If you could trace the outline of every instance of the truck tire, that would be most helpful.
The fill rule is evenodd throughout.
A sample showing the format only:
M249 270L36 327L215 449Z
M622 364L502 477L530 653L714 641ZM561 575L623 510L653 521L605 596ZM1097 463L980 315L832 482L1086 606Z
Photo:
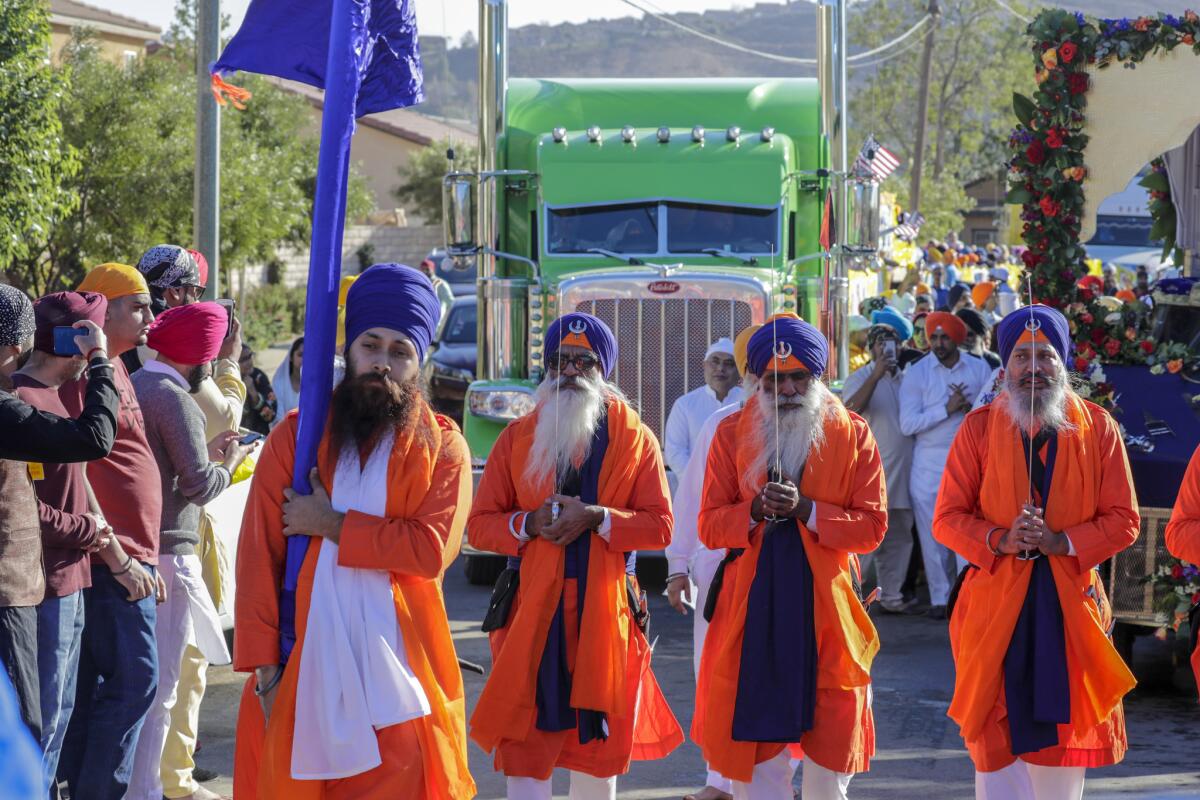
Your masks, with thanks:
M505 557L496 555L477 555L473 554L465 556L464 563L464 572L469 584L492 586L495 582L504 568L506 563Z

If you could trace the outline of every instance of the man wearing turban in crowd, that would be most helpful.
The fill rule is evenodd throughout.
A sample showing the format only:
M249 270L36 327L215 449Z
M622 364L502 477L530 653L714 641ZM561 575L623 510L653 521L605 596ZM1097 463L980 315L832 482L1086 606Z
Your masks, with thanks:
M699 520L701 541L710 548L729 548L721 572L710 591L718 593L702 655L692 735L712 769L732 779L734 799L790 800L795 758L804 757L802 793L805 800L844 799L852 773L866 771L874 751L874 729L870 701L870 667L880 643L856 590L857 554L873 551L884 536L887 520L884 475L876 444L865 421L845 409L820 380L828 360L828 343L816 328L792 315L780 315L769 320L748 341L748 367L758 378L757 389L744 408L720 422L710 448Z
M968 335L965 323L954 314L938 311L925 317L925 336L930 346L930 353L906 368L900 387L900 427L904 435L914 437L913 454L909 485L910 499L918 532L931 605L929 615L934 618L945 618L951 587L959 568L966 564L956 564L954 554L938 543L933 536L932 524L939 483L951 445L966 413L971 410L973 402L989 381L991 369L986 362L960 349Z
M131 377L143 415L148 441L157 466L163 500L159 530L158 570L166 588L165 599L157 609L155 632L159 669L157 690L138 739L132 778L125 800L158 800L165 795L160 768L172 712L180 698L180 669L185 647L195 647L207 662L222 664L230 662L218 614L205 586L199 556L201 507L214 500L232 484L232 476L251 449L238 443L237 432L225 431L210 440L206 435L206 420L192 394L209 374L228 327L227 311L214 301L169 308L155 319L148 334L148 345L158 353ZM205 789L200 789L195 799L214 797ZM198 710L203 694L194 700Z
M700 664L708 623L704 611L712 579L726 551L709 549L700 542L698 531L700 505L711 442L720 422L744 406L744 393L753 393L758 378L747 368L747 350L749 339L761 326L751 325L739 332L733 344L733 355L742 379L742 393L736 401L723 406L711 414L700 427L689 459L680 476L674 499L674 529L671 542L667 547L668 573L667 596L671 606L686 615L690 606L693 617L693 658L695 677L699 676ZM730 780L710 768L707 772L705 788L695 794L685 796L685 800L729 800L731 789Z
M451 420L432 412L420 388L420 363L432 340L441 310L429 280L411 267L380 263L363 272L348 293L346 308L347 376L334 390L327 425L311 475L313 494L302 496L291 489L299 415L293 411L271 432L257 466L238 547L234 669L254 673L246 683L239 714L233 791L239 800L381 800L393 798L466 799L476 794L467 766L464 693L441 588L443 572L459 551L471 495L470 461L465 441ZM297 574L288 557L288 536L312 537Z
M508 570L501 576L485 628L492 631L493 668L471 719L470 734L507 777L507 796L513 800L549 800L554 767L570 770L572 799L603 800L616 797L616 776L628 770L631 759L648 760L664 757L682 741L682 733L650 670L650 646L644 635L645 607L633 570L637 550L659 550L670 542L672 516L659 444L616 387L607 381L618 357L615 339L605 323L593 316L573 311L556 319L546 334L546 376L535 393L536 410L506 426L490 453L470 519L473 545L511 557Z
M1005 369L1004 390L993 402L969 414L955 440L941 484L933 530L938 540L969 561L949 624L957 680L948 715L957 722L976 769L976 797L982 800L1077 800L1082 797L1086 769L1120 762L1127 746L1121 699L1136 682L1107 636L1113 617L1096 567L1133 543L1139 530L1139 517L1125 448L1116 422L1101 408L1079 398L1070 387L1066 365L1072 343L1067 321L1057 310L1037 304L1007 315L996 329Z
M1196 448L1186 472L1169 522L1165 531L1165 543L1170 553L1194 566L1200 566L1200 448ZM1200 681L1200 598L1193 598L1190 620L1192 657L1191 662L1199 687Z

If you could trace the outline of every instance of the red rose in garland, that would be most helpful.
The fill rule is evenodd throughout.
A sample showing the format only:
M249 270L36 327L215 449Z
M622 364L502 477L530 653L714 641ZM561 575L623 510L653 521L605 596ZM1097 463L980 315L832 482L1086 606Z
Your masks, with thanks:
M1025 153L1027 160L1034 165L1041 165L1045 160L1046 155L1044 147L1040 141L1035 140L1026 148Z
M1094 328L1091 333L1091 339L1094 344L1098 346L1102 344L1106 337L1105 331L1101 328Z
M1026 250L1021 257L1026 266L1031 269L1037 266L1041 262L1042 258L1030 250Z
M1087 370L1089 362L1086 358L1079 357L1075 359L1075 370L1078 372L1083 372Z
M1109 338L1105 343L1104 348L1109 357L1115 357L1120 351L1121 346L1119 341L1115 339Z
M1074 95L1078 95L1086 93L1089 87L1089 79L1086 73L1077 72L1071 73L1067 76L1067 83L1070 94Z
M1067 42L1058 47L1058 54L1062 63L1066 64L1070 64L1073 60L1077 52L1077 46L1071 42Z
M1141 348L1144 353L1149 354L1153 353L1155 349L1155 344L1149 340L1145 340L1140 343Z
M1055 201L1047 195L1044 195L1039 202L1040 210L1048 217L1054 218L1059 212L1061 208L1060 204Z
M1056 128L1052 128L1047 131L1046 138L1046 145L1053 149L1059 148L1064 144L1060 130Z

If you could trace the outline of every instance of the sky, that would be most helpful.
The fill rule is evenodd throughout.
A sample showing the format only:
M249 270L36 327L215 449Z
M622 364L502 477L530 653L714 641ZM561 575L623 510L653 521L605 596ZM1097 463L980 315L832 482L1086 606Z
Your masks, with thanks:
M619 0L509 0L509 24L514 27L538 23L582 22L595 19L642 15ZM477 0L415 0L417 4L418 28L423 35L448 35L457 42L467 30L474 32L477 26ZM174 3L170 0L82 0L89 4L155 24L165 30L172 20ZM637 4L655 7L667 12L699 11L752 6L756 0L649 0ZM233 30L238 27L250 0L220 0L222 13L230 16Z

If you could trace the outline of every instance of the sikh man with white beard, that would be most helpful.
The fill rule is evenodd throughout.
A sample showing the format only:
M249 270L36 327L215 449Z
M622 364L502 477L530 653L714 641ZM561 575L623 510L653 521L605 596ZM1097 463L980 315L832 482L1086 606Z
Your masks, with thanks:
M551 800L551 775L556 766L570 770L572 800L614 800L617 776L626 772L631 761L664 758L684 737L650 670L650 647L644 634L645 606L634 573L635 550L663 548L670 540L673 519L659 444L615 386L606 381L617 360L616 341L608 327L594 316L573 311L557 319L546 332L546 377L537 390L535 412L509 424L491 450L468 522L474 545L509 556L509 566L498 582L484 627L491 633L493 668L470 720L469 733L507 777L507 796L513 800Z
M820 380L828 360L828 344L821 332L792 314L770 318L748 341L748 366L760 382L744 408L721 421L710 447L699 520L699 538L708 547L729 549L709 592L718 594L703 649L692 733L710 768L731 779L734 800L791 800L795 758L803 758L802 794L805 800L843 800L853 773L867 770L875 748L869 671L880 642L856 589L857 555L875 550L887 529L886 492L880 456L866 421L845 409Z
M1133 543L1139 531L1139 517L1126 452L1116 422L1103 409L1078 397L1071 389L1065 365L1072 343L1067 320L1056 309L1036 304L1007 315L995 329L1005 369L1002 392L991 403L968 414L954 441L938 495L932 533L940 542L969 561L949 620L956 684L948 715L957 722L976 769L977 800L1080 800L1086 769L1119 763L1128 748L1121 700L1136 682L1106 635L1113 617L1096 567Z

